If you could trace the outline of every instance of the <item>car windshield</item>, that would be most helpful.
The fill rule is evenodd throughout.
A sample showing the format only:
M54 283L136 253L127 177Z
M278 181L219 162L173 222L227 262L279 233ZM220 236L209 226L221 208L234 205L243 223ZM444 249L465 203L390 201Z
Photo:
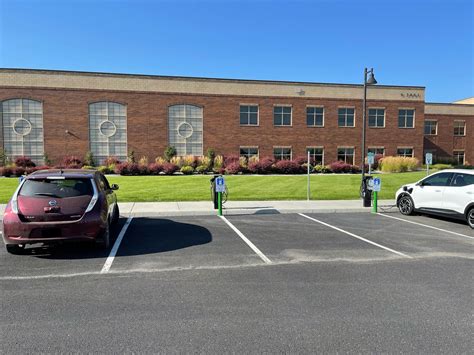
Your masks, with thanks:
M46 178L44 179L29 179L25 181L19 193L20 196L37 197L45 196L57 198L63 198L83 196L88 195L93 196L93 188L90 179L67 178L63 179L50 179Z

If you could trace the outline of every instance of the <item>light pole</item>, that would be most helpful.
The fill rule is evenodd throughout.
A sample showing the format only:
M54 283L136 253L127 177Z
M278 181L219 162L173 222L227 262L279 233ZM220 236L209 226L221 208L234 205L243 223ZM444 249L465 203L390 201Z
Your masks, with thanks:
M363 112L362 135L362 144L361 154L362 158L361 163L361 189L363 199L366 195L366 188L364 179L365 177L365 160L366 152L365 154L366 131L366 112L367 90L367 85L373 85L377 84L374 74L373 67L369 71L366 67L364 70L364 87L363 108ZM365 199L364 201L364 207L365 205Z

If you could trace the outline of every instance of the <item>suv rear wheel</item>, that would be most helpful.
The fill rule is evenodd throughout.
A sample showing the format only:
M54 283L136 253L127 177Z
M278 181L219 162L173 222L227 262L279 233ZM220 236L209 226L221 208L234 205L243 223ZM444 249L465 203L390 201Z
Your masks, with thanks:
M474 228L474 207L473 207L468 211L467 216L467 221L469 225L473 230Z
M107 223L106 228L102 233L102 235L101 237L97 242L98 247L103 250L107 250L110 246L110 223Z
M414 204L412 199L408 194L404 194L399 198L397 202L397 206L400 212L404 215L412 215L414 211Z

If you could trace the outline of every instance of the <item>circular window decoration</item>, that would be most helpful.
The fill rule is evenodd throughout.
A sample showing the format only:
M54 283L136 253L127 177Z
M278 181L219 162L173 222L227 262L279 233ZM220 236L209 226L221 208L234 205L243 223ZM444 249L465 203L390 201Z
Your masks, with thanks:
M193 129L192 125L186 122L182 122L178 127L178 135L182 137L183 138L188 138L192 136L194 130Z
M102 135L109 138L110 137L114 136L116 134L117 128L115 124L111 121L107 120L105 120L101 122L99 126L99 130Z
M20 136L24 136L28 135L31 131L32 127L31 123L27 120L23 118L18 118L20 119L15 120L13 124L13 130L16 134Z

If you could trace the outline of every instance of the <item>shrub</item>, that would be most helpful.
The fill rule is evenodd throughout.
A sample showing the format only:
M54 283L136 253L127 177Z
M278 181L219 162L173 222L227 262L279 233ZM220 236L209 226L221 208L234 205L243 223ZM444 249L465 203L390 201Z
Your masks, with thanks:
M202 174L207 172L210 170L203 165L200 165L196 167L195 171L198 173Z
M98 171L104 174L109 174L114 173L114 169L111 169L111 166L107 166L103 165L97 168Z
M140 171L138 164L134 163L124 162L126 163L122 163L115 166L115 173L122 175L139 175Z
M43 156L44 166L51 166L52 164L52 162L47 153L44 153Z
M93 154L91 151L87 151L84 157L84 164L88 166L95 166L95 162Z
M7 156L4 150L5 149L0 148L0 167L2 167L6 165L7 163Z
M210 160L211 164L211 166L213 162L215 157L216 157L215 150L212 148L208 148L206 151L206 157Z
M188 165L184 166L179 170L185 175L191 175L194 171L193 167Z
M157 163L153 163L148 166L148 169L151 175L159 175L162 171L163 173L163 164Z
M355 173L359 171L359 167L346 163L342 161L338 161L330 164L329 167L333 173Z
M241 172L242 169L239 162L238 161L234 161L227 165L226 164L225 172L228 174L236 174L240 172Z
M167 146L164 151L164 157L168 163L171 159L172 158L176 156L177 152L176 148L172 146Z
M239 164L242 169L245 170L248 168L248 162L246 157L245 156L241 156L239 159Z
M457 160L451 157L438 157L434 159L435 164L440 164L455 165L457 164Z
M83 165L81 169L87 170L94 169L96 169L92 166L88 165Z
M13 168L12 169L13 176L14 175L18 177L24 175L26 171L26 168L21 166L17 166Z
M247 165L252 163L252 164L257 162L259 161L259 157L255 155L253 156L252 156L248 159L247 164Z
M182 158L182 166L189 166L193 168L193 171L197 164L197 160L195 156L191 155L187 155Z
M224 158L224 167L228 167L227 166L237 162L238 164L239 162L239 158L241 158L237 155L229 155Z
M179 167L180 169L183 165L183 161L182 158L178 156L175 156L171 158L169 162Z
M13 169L10 167L0 167L0 176L9 177L13 175Z
M420 166L418 159L409 157L399 157L389 156L381 159L379 162L380 167L383 172L403 172L416 170Z
M303 172L301 166L298 162L289 160L281 160L275 163L275 171L282 174L297 174Z
M148 166L149 163L148 158L147 156L142 156L139 160L138 164L141 166Z
M300 165L305 164L303 163L307 163L307 156L299 156L292 160L298 163ZM310 157L310 161L311 163L311 159Z
M448 164L435 164L431 166L430 167L430 168L438 170L450 169L454 167L453 166Z
M138 170L139 175L149 175L150 173L148 167L148 165L142 165L138 164L138 168L139 172Z
M30 167L34 167L35 165L35 164L30 158L25 156L20 156L22 157L17 157L15 160L15 165L18 167L24 167L22 168Z
M214 159L213 170L214 172L218 172L225 167L224 166L224 159L222 155L217 155Z
M77 168L81 168L83 164L81 160L81 159L76 156L65 156L63 159L63 166L69 168L73 168L73 169Z
M198 158L197 163L198 167L202 166L205 171L209 171L211 168L212 163L211 159L205 156L203 156Z
M172 163L168 163L163 164L163 172L167 175L171 175L175 173L175 172L179 170L179 167L176 165Z
M104 160L103 164L107 166L120 164L121 163L118 159L117 157L113 156L109 156Z
M320 173L325 174L330 173L332 172L329 166L325 166L320 164L313 166L313 172L316 173Z
M255 162L249 162L248 167L249 171L253 173L262 174L267 174L272 172L272 167L274 162L273 158L265 157Z

